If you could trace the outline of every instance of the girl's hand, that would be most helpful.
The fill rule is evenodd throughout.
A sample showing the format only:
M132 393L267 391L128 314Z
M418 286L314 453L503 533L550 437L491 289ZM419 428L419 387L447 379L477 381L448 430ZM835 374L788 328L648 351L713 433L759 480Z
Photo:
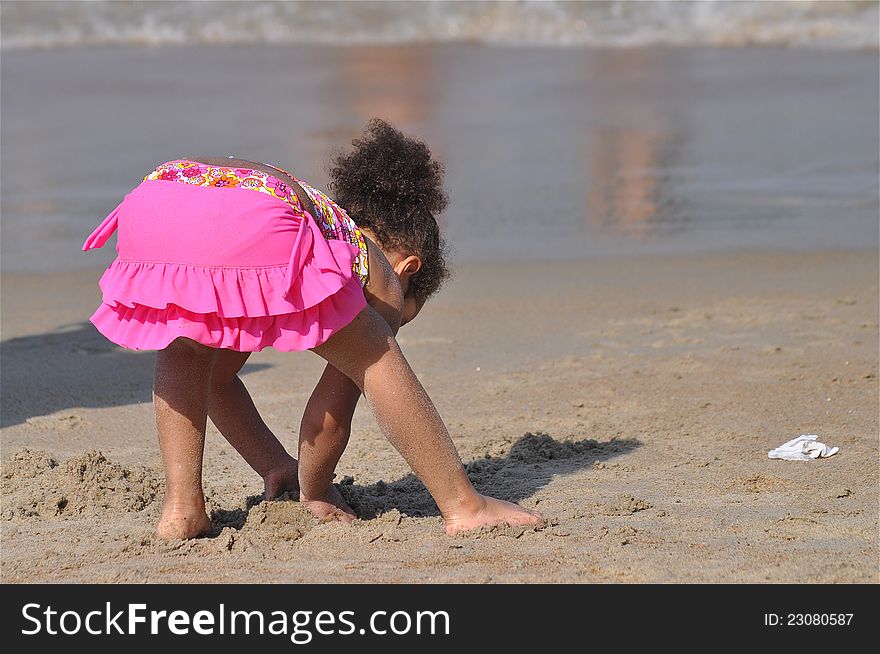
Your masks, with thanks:
M346 523L350 523L358 517L353 510L345 501L337 488L334 484L330 484L324 494L319 497L310 499L301 494L300 501L315 517L324 522L340 521Z
M299 493L298 474L298 464L297 460L288 456L263 475L264 485L264 491L266 500L275 500L286 492L295 495Z

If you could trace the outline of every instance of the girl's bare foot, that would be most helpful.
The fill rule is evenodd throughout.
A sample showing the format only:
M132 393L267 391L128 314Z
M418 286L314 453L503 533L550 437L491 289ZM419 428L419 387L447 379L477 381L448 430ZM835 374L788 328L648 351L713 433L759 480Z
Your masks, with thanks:
M296 459L290 457L270 470L263 476L265 495L265 500L273 500L288 492L294 495L299 495L298 472L298 463Z
M324 494L320 497L313 499L307 499L304 495L300 494L300 502L316 517L321 520L326 522L333 521L340 521L346 523L350 523L357 518L353 510L345 501L335 485L330 484Z
M505 524L513 526L525 526L542 524L543 518L539 513L502 500L480 495L477 503L472 507L444 517L446 535L451 535L461 532L476 529L481 527Z
M183 502L165 501L160 519L155 532L159 538L167 540L178 539L191 539L206 535L212 529L212 523L205 510L204 501L198 502Z

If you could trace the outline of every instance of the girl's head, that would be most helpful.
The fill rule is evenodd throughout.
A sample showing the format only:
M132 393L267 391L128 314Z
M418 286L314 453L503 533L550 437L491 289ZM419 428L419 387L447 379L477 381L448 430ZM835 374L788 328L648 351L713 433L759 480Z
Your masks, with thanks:
M448 203L442 187L443 168L441 163L433 159L428 148L423 142L406 136L385 121L375 118L367 124L363 137L353 140L351 152L335 154L330 163L331 190L337 203L343 207L359 227L368 229L378 242L400 278L407 300L419 307L439 289L449 274L445 258L445 247L435 217Z

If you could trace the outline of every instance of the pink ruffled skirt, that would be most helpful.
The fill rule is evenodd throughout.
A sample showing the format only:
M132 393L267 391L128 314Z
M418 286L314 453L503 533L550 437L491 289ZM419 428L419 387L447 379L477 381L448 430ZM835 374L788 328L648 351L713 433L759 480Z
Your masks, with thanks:
M181 336L211 347L251 352L270 346L283 351L306 350L321 344L346 325L366 306L361 282L351 269L359 247L341 240L326 239L311 214L279 198L245 188L223 188L193 185L161 180L146 180L133 190L87 239L82 250L98 249L118 230L117 257L101 278L102 303L90 320L111 342L134 350L160 350Z

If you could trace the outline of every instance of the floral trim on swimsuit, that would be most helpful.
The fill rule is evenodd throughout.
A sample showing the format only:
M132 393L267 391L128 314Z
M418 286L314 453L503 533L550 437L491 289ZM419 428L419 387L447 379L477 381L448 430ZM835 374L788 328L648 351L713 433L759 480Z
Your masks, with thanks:
M305 213L297 196L288 184L262 171L247 168L214 166L186 160L176 160L161 164L143 180L175 181L197 186L248 189L267 194L287 202L298 211ZM314 204L319 215L313 216L325 239L344 241L356 246L360 252L354 260L352 268L362 285L366 285L368 274L368 252L362 232L344 210L322 193L279 168L283 172L299 183Z

